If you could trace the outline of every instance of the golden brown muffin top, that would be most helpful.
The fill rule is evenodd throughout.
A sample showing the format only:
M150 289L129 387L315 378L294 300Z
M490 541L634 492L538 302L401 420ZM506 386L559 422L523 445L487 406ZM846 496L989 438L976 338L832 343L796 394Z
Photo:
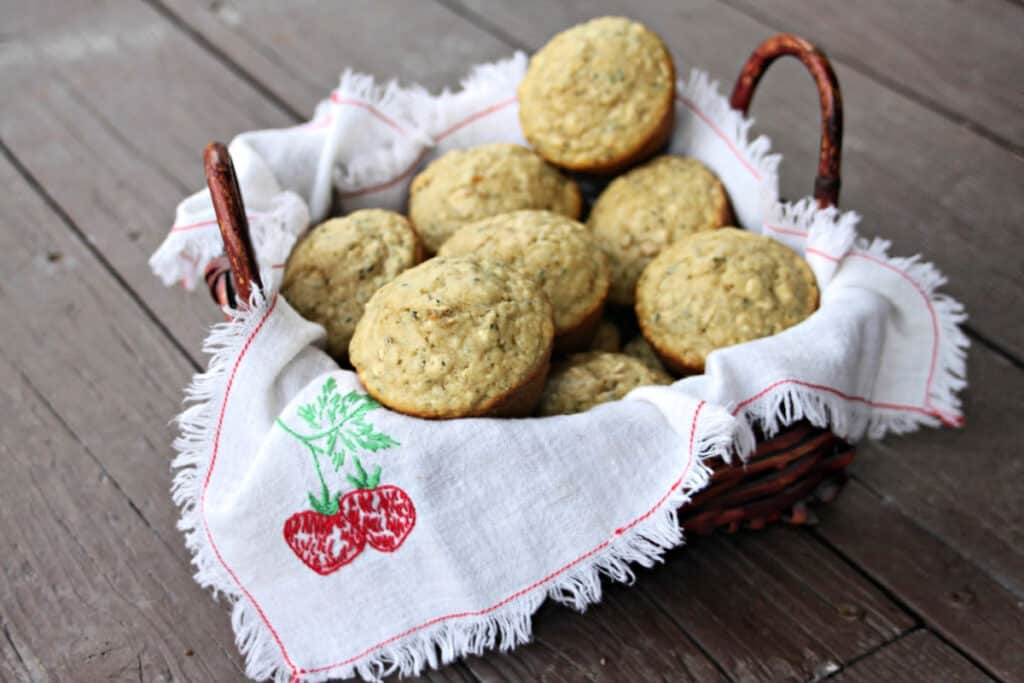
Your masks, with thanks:
M581 197L576 183L566 177L531 150L516 144L497 143L451 151L436 159L414 178L410 188L409 209L410 219L430 253L436 253L444 242L461 226L485 218L520 209L542 209L577 218L581 208Z
M528 380L548 361L554 332L551 305L532 280L509 268L493 261L436 257L408 270L374 294L367 305L350 344L350 359L366 389L381 402L398 411L423 417L459 417L483 414Z
M817 308L818 291L814 275L806 261L786 246L768 237L733 228L722 229L698 233L682 239L662 252L644 271L637 286L637 315L645 337L660 355L693 372L702 371L706 357L713 350L778 333L802 321Z
M601 17L573 27L554 36L531 60L526 74L518 89L521 123L527 139L546 158L566 168L584 169L610 164L627 157L645 145L664 122L665 116L673 110L675 89L673 64L667 49L659 37L640 23L621 17Z
M593 242L586 228L576 221L550 211L524 210L503 214L470 224L459 229L441 248L439 256L470 256L495 260L518 270L535 281L544 291L553 307L556 336L575 327L605 301L609 287L609 274L605 256Z

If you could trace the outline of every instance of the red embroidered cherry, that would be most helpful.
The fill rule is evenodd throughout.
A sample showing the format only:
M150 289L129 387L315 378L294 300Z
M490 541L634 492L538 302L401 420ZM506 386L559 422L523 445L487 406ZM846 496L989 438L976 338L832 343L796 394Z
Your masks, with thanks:
M356 528L362 531L368 544L375 549L382 552L393 552L399 548L412 530L416 520L416 511L411 499L402 489L392 485L384 485L373 488L360 488L346 494L339 501L339 515L344 517Z
M284 524L283 532L286 542L300 560L313 570L322 575L330 574L355 559L365 547L367 540L360 527L351 523L345 516L338 514L328 516L311 510L307 510L290 516Z

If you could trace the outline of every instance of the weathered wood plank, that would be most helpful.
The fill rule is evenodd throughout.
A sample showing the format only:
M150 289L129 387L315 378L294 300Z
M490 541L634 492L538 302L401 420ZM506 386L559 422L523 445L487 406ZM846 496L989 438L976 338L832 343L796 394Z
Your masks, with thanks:
M922 253L950 276L949 292L965 301L976 329L1024 359L1024 317L1010 314L1024 295L1016 228L1024 219L1024 203L1019 200L1023 158L849 68L839 58L835 65L843 90L846 124L841 204L863 214L862 233L868 236L879 234L893 241L894 254ZM537 49L557 30L594 16L611 13L630 15L655 27L675 52L680 74L697 65L721 80L727 92L747 55L760 41L777 31L727 6L707 0L684 3L628 3L621 0L572 1L555 4L534 0L510 4L479 0L451 0L485 24L498 26L526 49ZM785 155L782 184L785 197L809 196L817 158L820 126L816 94L811 80L796 61L784 60L773 67L759 89L752 111L758 122L757 130L770 134L777 150ZM984 280L974 276L985 271Z
M762 532L691 539L686 547L670 553L665 565L639 575L638 587L657 601L735 681L814 680L839 669L847 661L893 639L914 626L911 618L803 530L777 527Z
M532 680L557 681L593 681L660 680L706 682L727 680L708 658L688 637L684 631L639 591L619 584L608 587L600 604L590 608L582 615L560 606L546 605L536 616L533 642L509 654L491 654L466 660L467 667L482 681L509 681Z
M1024 602L939 539L922 531L917 524L898 512L888 498L880 499L859 482L852 481L835 504L820 511L821 521L816 532L919 615L930 628L941 634L999 678L1010 681L1024 681L1024 651L1019 646L1020 634L1024 632Z
M857 477L909 517L990 574L1020 599L1024 599L1024 498L1020 495L1024 482L1024 458L1020 458L1020 417L1024 412L1024 373L996 354L977 344L968 357L968 369L971 385L964 396L967 427L955 430L928 430L906 437L893 437L879 443L865 443L859 450L859 458L851 468Z
M0 501L0 621L4 634L0 644L0 679L16 681L69 680L236 680L243 678L224 606L213 603L192 580L188 566L175 557L125 497L88 448L77 439L15 364L20 361L6 344L0 351L0 402L11 408L0 423Z
M989 2L982 0L905 0L899 3L871 0L853 5L836 0L806 4L772 0L763 3L746 0L725 1L777 30L811 35L835 58L893 89L908 94L922 103L991 136L998 136L1021 148L1024 144L1024 91L1018 86L1024 59L1020 43L1020 28L1024 23L1024 8L1011 2Z
M5 159L0 159L0 179L8 194L0 212L0 267L6 275L6 284L0 290L0 317L18 323L5 326L2 354L11 359L71 430L168 544L175 549L181 567L188 565L188 556L175 527L177 513L169 498L172 427L167 423L181 408L181 390L193 373L190 363L38 196Z
M300 112L311 112L314 105L335 85L342 69L349 68L378 76L384 81L397 79L404 83L417 83L433 89L454 88L472 64L507 57L509 50L502 42L435 3L409 3L398 0L361 0L343 3L280 3L269 0L249 0L242 2L195 3L188 0L156 0L173 16L186 23L260 83Z
M866 657L839 673L833 680L842 683L875 683L879 681L899 681L903 683L932 683L937 680L952 683L972 683L992 680L954 650L940 641L935 635L925 630L918 630Z
M287 125L289 118L253 88L245 84L153 10L140 3L99 1L68 4L55 13L47 3L24 3L4 26L9 38L0 44L0 88L20 96L3 100L0 121L0 138L103 258L168 327L195 359L207 326L220 316L205 294L189 296L162 286L150 272L146 261L171 226L177 201L203 186L201 150L209 139L229 138L241 129Z

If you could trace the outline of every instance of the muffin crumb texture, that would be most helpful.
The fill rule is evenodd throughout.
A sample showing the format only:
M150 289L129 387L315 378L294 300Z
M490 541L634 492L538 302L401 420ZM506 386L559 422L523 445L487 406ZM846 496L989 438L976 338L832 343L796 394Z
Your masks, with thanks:
M619 400L636 387L650 385L661 385L671 383L671 378L665 372L654 370L635 358L618 353L596 351L571 355L552 370L542 397L539 412L543 416L584 412L599 404Z
M572 219L549 211L524 210L500 215L465 226L453 235L440 249L439 256L461 256L493 260L515 269L536 282L552 304L556 336L570 331L603 307L610 284L605 255L593 243L585 227Z
M410 188L409 207L410 219L429 252L436 253L447 239L463 225L500 214L523 209L543 209L574 218L579 218L582 202L578 186L532 151L520 145L496 143L471 148L451 151L436 159L414 178Z
M350 345L351 360L365 388L380 402L397 411L421 417L444 418L484 415L546 370L553 339L552 309L545 296L532 281L514 270L491 261L437 257L411 269L381 289L370 300Z
M712 350L779 333L807 318L818 306L818 291L813 273L805 260L792 250L771 238L731 227L686 237L664 251L643 271L637 289L637 315L644 336L665 363L674 370L684 373L703 372L706 357Z
M327 351L336 358L345 359L350 340L366 303L376 290L419 261L421 257L421 247L408 221L398 213L376 209L358 211L343 217L329 220L314 228L293 250L286 264L281 290L284 297L302 316L325 327L327 334Z
M718 178L697 159L668 155L658 157L615 179L598 198L587 222L596 242L608 256L612 282L610 301L623 305L634 305L636 282L646 266L661 250L685 236L727 225L732 219L729 201L725 190Z
M526 74L519 87L520 120L525 136L543 157L562 167L585 171L601 171L619 166L659 142L671 126L674 109L675 77L671 56L659 37L640 23L621 17L601 17L573 27L554 36L531 60Z

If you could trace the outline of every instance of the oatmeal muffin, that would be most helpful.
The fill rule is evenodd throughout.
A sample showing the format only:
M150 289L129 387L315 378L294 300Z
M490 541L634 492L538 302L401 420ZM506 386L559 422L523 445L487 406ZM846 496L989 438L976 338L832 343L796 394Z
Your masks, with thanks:
M715 175L696 159L676 156L661 156L615 179L598 198L591 212L587 224L598 244L608 256L612 275L611 302L628 306L634 304L636 283L643 269L662 249L687 235L728 225L732 220L730 205L724 188Z
M495 143L462 150L453 150L433 161L412 181L409 200L409 217L430 253L436 253L445 240L463 225L499 214L522 209L539 209L548 210L576 219L580 214L582 202L578 186L530 150L515 144Z
M585 227L572 219L549 211L524 210L498 215L460 228L440 249L439 256L462 256L490 259L514 268L524 275L533 279L546 295L554 310L555 348L559 351L578 351L587 348L599 322L610 285L606 257L593 243Z
M667 371L658 356L644 337L641 335L634 338L624 345L622 349L622 353L637 359L653 370L661 372Z
M671 378L662 371L651 369L638 360L624 354L598 351L572 355L553 369L544 390L538 413L543 416L584 412L596 405L620 399L637 386L671 383Z
M293 250L285 266L281 292L290 304L304 317L323 326L327 333L327 350L334 358L346 359L350 340L366 303L375 291L407 269L422 260L422 247L408 221L400 214L378 209L355 211L345 217L331 219L315 227Z
M548 369L554 331L551 306L534 281L494 261L437 257L407 271L372 295L350 344L350 359L367 391L382 404L400 412L423 418L450 418L476 416L522 416L531 413L539 399Z
M598 325L590 345L590 350L596 351L619 352L621 344L621 335L618 327L611 321L607 319L602 319Z
M814 275L807 263L795 252L771 238L733 228L722 229L690 235L666 249L647 266L637 285L637 317L644 336L668 368L681 373L703 373L706 357L712 350L775 334L802 321L816 309L819 297Z
M518 90L520 123L525 136L541 156L560 167L582 172L614 172L655 153L669 138L674 121L675 74L671 56L659 37L643 25L622 17L602 17L573 27L555 36L533 56Z

